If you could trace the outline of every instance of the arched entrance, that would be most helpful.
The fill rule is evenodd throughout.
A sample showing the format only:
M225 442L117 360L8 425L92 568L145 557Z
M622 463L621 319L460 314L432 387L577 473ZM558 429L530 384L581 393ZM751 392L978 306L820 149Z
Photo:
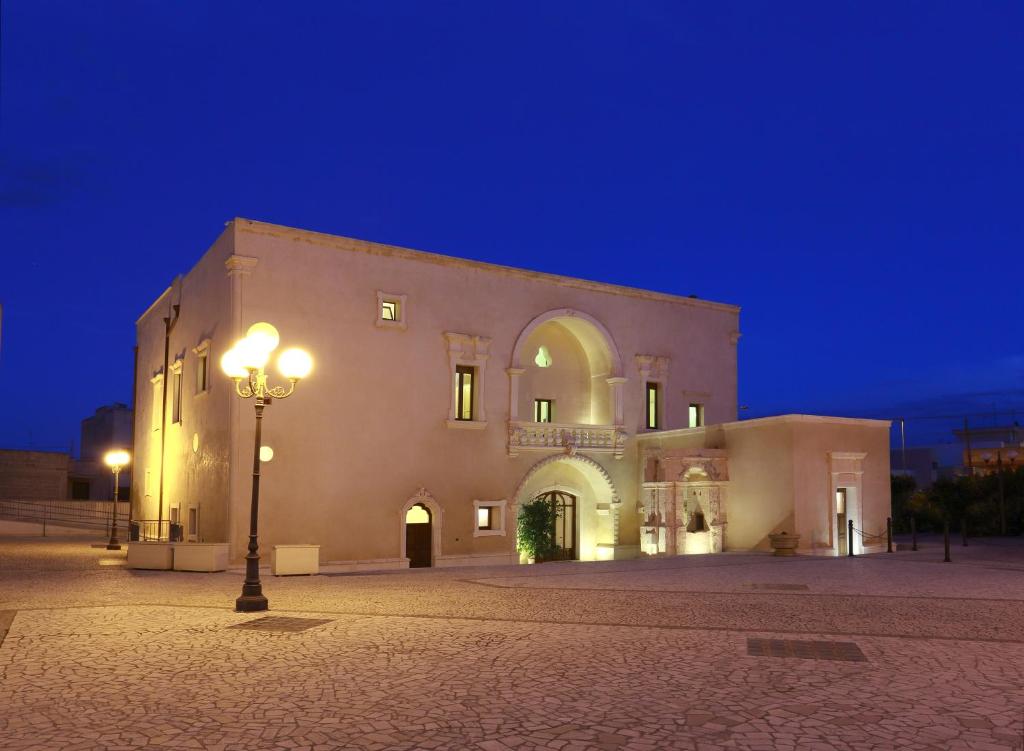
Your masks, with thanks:
M405 555L409 560L409 567L430 567L432 563L431 549L432 535L432 515L429 509L423 504L416 504L407 510L405 515L406 543Z
M558 556L563 559L588 560L605 560L635 555L635 551L626 551L619 541L620 499L608 473L597 461L580 454L565 454L546 458L537 463L526 473L513 495L515 499L513 514L518 514L518 507L539 498L555 504L560 513L557 521L556 538L562 551Z
M553 518L555 550L550 560L574 560L578 559L577 516L577 497L570 493L559 490L551 490L537 495L534 500L548 503L554 511Z
M441 532L443 521L443 509L426 489L421 487L403 506L400 513L400 541L399 556L409 559L409 567L429 567L434 565L441 554Z

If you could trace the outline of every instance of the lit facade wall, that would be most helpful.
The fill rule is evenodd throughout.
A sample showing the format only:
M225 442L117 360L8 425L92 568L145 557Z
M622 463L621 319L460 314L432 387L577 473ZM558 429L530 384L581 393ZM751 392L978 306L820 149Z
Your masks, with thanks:
M264 553L274 544L319 543L323 561L375 561L382 567L403 565L404 509L422 487L435 504L436 565L516 561L514 530L517 505L543 486L566 486L580 492L578 556L587 559L635 555L639 541L637 433L644 430L644 380L655 357L663 387L663 428L685 427L691 401L702 402L708 423L736 420L737 307L490 265L237 219L186 276L179 278L138 321L139 362L135 476L136 519L168 518L173 507L184 524L190 508L199 508L199 540L232 542L232 559L241 560L247 536L254 420L252 402L238 399L216 362L251 323L265 319L279 328L283 346L302 346L315 356L315 369L292 396L266 408L263 443L274 448L274 460L263 467L259 538ZM453 375L461 362L477 368L476 420L453 420ZM553 426L519 431L515 451L510 448L513 427L533 421L534 399L553 399ZM158 386L172 383L175 366L182 372L181 422L173 423L171 394L161 422ZM479 503L504 501L502 529L481 535L475 526ZM210 359L210 390L200 393L195 388L198 352L204 345ZM379 321L381 299L401 299L400 321ZM172 319L167 374L164 370L164 318ZM542 345L552 360L545 369L534 361ZM557 434L557 446L543 444Z

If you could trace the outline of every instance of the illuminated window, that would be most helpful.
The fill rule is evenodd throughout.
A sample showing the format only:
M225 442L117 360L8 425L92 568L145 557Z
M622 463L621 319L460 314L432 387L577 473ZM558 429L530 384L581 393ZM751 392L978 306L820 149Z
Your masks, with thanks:
M180 368L172 374L172 423L181 423L181 393L182 381L181 372Z
M377 304L376 325L380 327L406 329L406 295L401 295L377 291Z
M692 403L689 405L688 426L692 428L697 427L702 427L704 424L704 408L702 404L696 403Z
M542 423L549 423L553 421L552 412L553 400L549 399L535 399L535 422Z
M543 368L547 368L552 365L553 361L549 352L546 346L541 345L534 359L535 364L539 367Z
M502 536L506 535L504 524L506 501L482 501L474 500L475 526L473 534L476 537L483 536Z
M456 420L469 421L473 420L473 416L475 397L475 367L459 365L456 369Z
M659 416L660 410L660 384L653 382L646 383L646 429L658 429L660 426Z

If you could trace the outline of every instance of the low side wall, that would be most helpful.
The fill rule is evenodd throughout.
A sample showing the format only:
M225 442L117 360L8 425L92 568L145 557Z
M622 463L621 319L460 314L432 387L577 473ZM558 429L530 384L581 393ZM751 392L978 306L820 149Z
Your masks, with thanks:
M103 530L66 527L50 524L43 525L42 523L0 519L0 535L41 537L46 536L73 536L101 540L107 540L107 536Z

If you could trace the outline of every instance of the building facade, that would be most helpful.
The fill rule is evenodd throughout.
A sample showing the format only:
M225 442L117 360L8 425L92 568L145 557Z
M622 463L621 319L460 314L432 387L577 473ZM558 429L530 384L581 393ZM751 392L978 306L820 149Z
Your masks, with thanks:
M717 513L706 500L707 551L759 547L793 514L750 514L765 495L763 486L748 497L730 486L753 470L734 468L733 450L758 453L739 438L735 448L715 440L717 426L736 424L738 313L736 306L505 267L239 219L232 222L192 270L175 281L139 320L132 517L163 535L168 521L178 521L187 540L231 543L232 559L241 560L247 538L255 419L252 402L240 399L216 363L253 322L269 321L279 329L283 346L302 346L315 358L315 369L287 400L274 400L264 413L262 444L274 450L261 479L260 542L265 553L274 544L318 543L322 562L375 569L516 562L515 522L519 505L541 497L559 509L558 537L563 557L584 560L705 551L649 544L658 513L650 507L650 483L671 469L668 452L717 452L707 466L719 474ZM860 506L869 527L888 506L888 424L863 422L823 431L807 445L825 475L837 467L884 477L884 492ZM858 469L839 454L872 455ZM801 500L780 490L778 504L798 505ZM806 431L792 430L791 446L806 438ZM769 480L792 490L794 479ZM768 435L755 427L742 435ZM687 515L702 503L698 493Z

